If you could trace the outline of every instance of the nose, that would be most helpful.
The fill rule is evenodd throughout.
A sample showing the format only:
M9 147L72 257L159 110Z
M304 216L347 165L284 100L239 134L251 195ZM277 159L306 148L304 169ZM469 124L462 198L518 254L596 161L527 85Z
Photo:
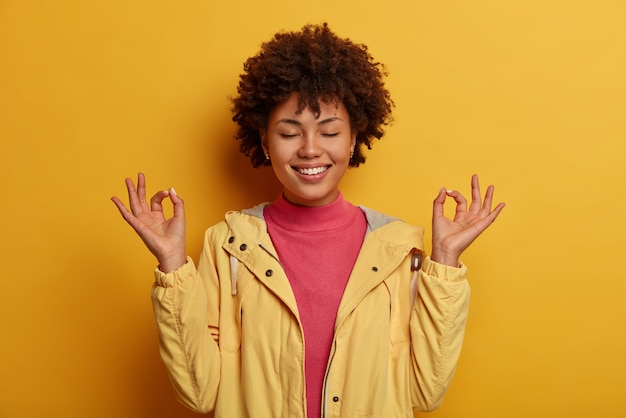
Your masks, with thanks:
M316 135L312 134L307 134L302 137L302 145L298 151L298 156L302 158L313 158L319 156L322 152L322 148L319 139Z

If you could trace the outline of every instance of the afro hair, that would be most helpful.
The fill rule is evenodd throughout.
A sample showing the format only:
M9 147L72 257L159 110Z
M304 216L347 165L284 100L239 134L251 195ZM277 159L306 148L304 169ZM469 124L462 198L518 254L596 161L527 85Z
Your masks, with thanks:
M387 74L382 64L374 61L366 46L338 37L325 23L321 25L306 25L298 32L279 32L268 42L262 44L260 52L244 62L244 73L239 76L238 95L232 99L233 120L238 124L236 139L240 141L240 151L250 158L254 167L271 164L265 158L261 141L261 131L266 129L270 113L275 106L288 98L291 93L297 92L299 96L299 112L308 107L319 117L320 111L319 101L343 103L350 117L351 128L356 134L356 147L349 166L355 167L364 162L363 147L370 149L374 138L379 139L383 136L383 128L392 121L391 111L394 104L382 80Z

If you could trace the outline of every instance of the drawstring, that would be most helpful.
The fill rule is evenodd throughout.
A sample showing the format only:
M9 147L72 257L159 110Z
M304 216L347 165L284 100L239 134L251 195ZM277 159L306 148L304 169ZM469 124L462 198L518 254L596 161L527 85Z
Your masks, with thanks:
M237 267L239 263L237 258L231 254L230 257L231 279L231 294L236 296L237 292ZM266 246L259 242L258 245L277 261L278 261L278 257L271 252Z
M412 276L410 284L411 300L411 308L413 308L414 303L417 292L418 278L418 272L421 266L422 260L420 253L415 253L412 257L411 262L411 266Z
M237 272L238 260L232 255L230 255L231 278L231 294L236 296L237 292Z

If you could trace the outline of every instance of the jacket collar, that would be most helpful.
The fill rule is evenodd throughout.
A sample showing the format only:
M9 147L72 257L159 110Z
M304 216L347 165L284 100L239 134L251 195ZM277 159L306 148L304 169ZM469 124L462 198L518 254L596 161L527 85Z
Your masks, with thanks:
M366 216L368 227L364 242L347 285L337 314L336 327L339 327L341 323L368 293L390 275L411 252L424 252L423 235L423 228L409 225L397 219L365 207L361 207ZM271 290L299 317L296 301L288 280L278 260L275 249L267 232L267 228L263 216L263 208L270 204L266 202L241 212L230 212L225 215L230 232L221 246L241 262L261 281ZM267 270L272 270L271 274L267 274Z
M365 214L367 222L367 233L371 232L381 227L399 219L387 215L363 206L358 206ZM243 210L242 213L258 218L264 221L264 216L263 214L264 208L271 204L270 202L264 202L251 208Z
M246 213L233 211L226 214L226 221L229 231L223 242L222 246L230 255L238 260L260 281L283 301L292 311L295 315L299 317L297 306L294 294L278 259L276 251L267 232L267 226L262 218ZM260 205L252 209L262 212L262 206Z
M423 228L409 225L403 222L396 220L379 227L367 235L353 269L358 274L353 274L348 282L337 314L336 329L340 326L343 321L369 292L391 275L412 252L423 252ZM410 274L407 267L407 277ZM407 287L407 295L409 291Z

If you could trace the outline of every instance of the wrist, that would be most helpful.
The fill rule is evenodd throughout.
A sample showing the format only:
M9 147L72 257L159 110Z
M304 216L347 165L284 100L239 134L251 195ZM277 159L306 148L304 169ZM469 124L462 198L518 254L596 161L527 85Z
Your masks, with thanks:
M439 264L444 265L455 267L459 267L459 256L455 254L442 251L437 249L433 249L430 259L435 262Z
M181 253L168 257L164 257L163 259L159 259L158 269L164 273L169 273L178 269L187 263L187 259L186 254Z

